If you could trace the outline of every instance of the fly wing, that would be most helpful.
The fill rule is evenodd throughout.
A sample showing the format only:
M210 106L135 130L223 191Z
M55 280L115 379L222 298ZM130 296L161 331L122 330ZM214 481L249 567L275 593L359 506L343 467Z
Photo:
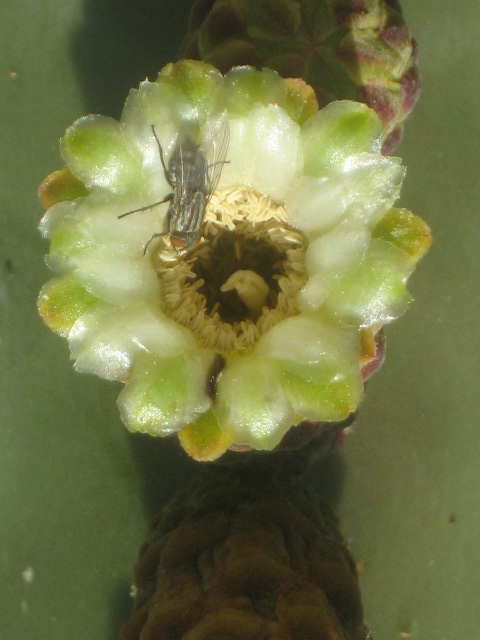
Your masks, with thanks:
M205 196L207 169L207 161L195 138L195 130L190 126L186 125L179 130L175 147L172 154L171 168L175 176L175 190L172 215L171 236L182 238L182 234L191 234L199 228L205 209Z
M228 149L230 136L230 132L227 120L222 120L218 128L213 133L211 137L208 137L203 146L205 146L204 152L208 163L208 200L216 188L220 179L221 173L226 162L226 156Z
M186 147L188 143L183 131L178 134L177 140L170 162L170 167L175 177L175 201L179 207L185 199L187 194L190 165L186 160Z

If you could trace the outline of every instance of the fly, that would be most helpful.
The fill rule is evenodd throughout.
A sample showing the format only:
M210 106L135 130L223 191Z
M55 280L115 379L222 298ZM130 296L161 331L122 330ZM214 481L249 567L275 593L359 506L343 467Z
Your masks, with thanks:
M168 235L172 246L177 250L187 250L200 236L207 205L218 184L225 160L229 142L229 124L224 120L215 133L198 143L191 127L185 126L180 129L173 151L167 165L165 161L163 149L153 124L151 128L157 144L165 178L173 191L159 201L127 212L117 217L122 218L130 214L147 210L166 202L170 202L165 218L164 230L152 235L144 250L144 255L149 245L155 238Z

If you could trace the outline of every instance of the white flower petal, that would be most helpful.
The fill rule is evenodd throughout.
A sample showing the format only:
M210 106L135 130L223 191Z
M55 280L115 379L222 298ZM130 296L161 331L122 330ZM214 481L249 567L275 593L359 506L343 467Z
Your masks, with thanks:
M322 305L329 294L337 274L331 271L312 274L308 279L305 285L298 295L298 299L299 309L301 313L318 310Z
M182 122L189 121L194 121L196 117L194 107L180 90L174 86L164 83L150 82L146 80L140 84L138 90L131 90L127 99L120 121L123 126L129 131L132 139L145 157L147 166L152 159L156 158L158 151L155 146L151 128L154 125L157 135L162 131L171 130L173 140Z
M148 242L154 233L162 233L165 225L164 220L169 203L165 203L140 211L133 210L153 203L150 199L138 198L105 199L100 196L91 196L80 205L76 213L76 221L82 234L89 237L98 244L105 246L105 251L121 256L141 257ZM129 212L133 212L128 215L123 215Z
M283 360L290 360L300 363L313 363L318 362L322 359L351 362L353 357L358 364L359 343L357 330L341 327L326 320L319 314L302 314L297 316L290 317L277 324L267 333L262 336L257 344L256 352L258 356L273 357Z
M333 175L327 178L319 178L303 176L292 184L286 196L285 204L292 225L309 235L315 235L330 229L346 215L372 227L399 196L406 169L402 167L398 158L386 158L376 154L362 153L348 158Z
M135 305L142 301L154 301L159 300L160 290L158 279L149 259L144 256L137 258L126 258L107 252L107 248L99 246L76 257L73 275L94 295L113 304L126 307Z
M230 132L230 145L227 154L228 163L223 169L220 185L226 188L240 183L249 186L279 202L283 199L290 184L301 168L299 139L300 129L278 105L263 106L259 105L252 110L247 117L229 120Z
M346 196L349 203L348 213L349 217L358 219L372 228L397 199L399 195L406 171L405 167L401 166L401 159L393 157L384 157L377 154L360 154L348 158L343 166L344 172L343 177Z
M321 272L334 270L339 271L356 261L360 260L368 246L371 235L366 226L357 220L345 219L333 229L310 243L306 253L306 266L309 273L314 274Z
M92 373L111 380L124 380L128 375L135 357L142 351L167 357L190 352L196 348L195 342L191 332L150 307L145 306L124 310L108 305L99 306L80 317L71 329L68 337L72 358L76 360L75 367L78 371Z
M415 264L405 252L388 242L378 239L373 239L361 262L357 265L346 270L344 274L336 280L325 303L325 310L338 320L347 324L364 327L386 324L400 315L405 311L410 299L410 295L406 288L406 282Z
M170 434L193 422L202 414L210 408L211 400L207 392L206 380L214 355L212 351L196 349L194 352L171 357L142 354L135 360L131 376L118 398L118 405L123 419L129 430L144 432L157 436Z
M66 201L55 204L47 210L41 219L39 226L39 230L44 238L50 238L52 233L60 226L66 222L73 220L76 210L79 205L79 200L74 201Z
M223 432L227 434L234 442L250 445L257 449L271 449L275 447L289 428L294 423L295 412L285 397L280 381L280 369L278 363L268 358L258 357L254 354L240 357L229 358L218 383L216 401L213 408Z
M259 340L257 354L267 360L273 357L277 358L282 371L281 381L287 399L295 410L296 416L315 421L322 420L333 421L345 419L357 406L363 392L363 386L359 367L360 345L358 329L344 329L324 319L319 314L311 315L303 314L285 320L276 325Z
M343 179L340 175L329 178L319 178L304 176L292 184L286 195L285 203L290 223L295 227L307 234L311 234L324 231L330 228L345 215L348 202Z

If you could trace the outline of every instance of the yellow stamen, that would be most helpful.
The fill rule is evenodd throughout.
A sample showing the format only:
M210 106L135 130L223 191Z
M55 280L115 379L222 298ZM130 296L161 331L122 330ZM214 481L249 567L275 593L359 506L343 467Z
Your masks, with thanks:
M249 349L269 329L284 318L299 313L296 296L306 283L305 253L308 240L299 232L289 227L287 214L283 206L245 187L238 187L214 193L205 214L202 236L196 244L183 254L176 253L166 238L161 239L152 259L162 286L162 296L165 312L178 322L192 330L202 345L223 352Z

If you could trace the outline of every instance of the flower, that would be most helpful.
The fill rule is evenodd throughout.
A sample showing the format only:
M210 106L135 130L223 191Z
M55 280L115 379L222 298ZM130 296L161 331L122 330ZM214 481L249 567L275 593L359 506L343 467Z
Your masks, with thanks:
M380 155L382 126L375 112L362 103L339 101L319 110L312 88L299 79L282 80L274 71L237 67L224 76L205 62L182 61L164 67L155 82L145 81L129 95L120 121L96 114L79 119L66 132L59 145L67 167L47 177L39 192L48 209L39 226L51 243L47 263L57 274L41 291L37 306L47 325L68 340L75 369L126 383L118 399L121 417L129 429L159 436L178 433L182 446L196 459L214 459L233 446L272 450L291 426L302 421L340 421L356 410L363 394L362 367L375 357L375 337L381 326L402 314L409 301L405 282L431 241L427 225L408 211L394 208L405 172L400 160ZM191 235L185 234L185 220L195 194L209 202L189 211L198 220ZM230 138L225 157L210 155ZM207 190L214 173L221 173L214 194Z

